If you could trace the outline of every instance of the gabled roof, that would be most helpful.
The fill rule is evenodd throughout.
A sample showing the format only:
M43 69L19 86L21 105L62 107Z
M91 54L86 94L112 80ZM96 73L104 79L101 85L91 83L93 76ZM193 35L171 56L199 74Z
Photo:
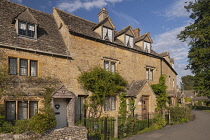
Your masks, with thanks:
M72 92L70 92L64 85L61 87L52 94L52 97L55 98L75 98L75 94Z
M195 91L193 90L183 90L183 92L186 96L187 98L191 98L195 97Z
M3 46L14 46L18 48L21 48L25 50L41 52L53 53L56 54L69 55L68 51L63 41L63 39L59 31L53 16L49 14L38 11L6 0L1 0L0 5L0 44ZM11 22L17 17L21 19L28 20L30 20L30 22L36 22L37 20L38 28L37 40L30 39L22 37L19 37L16 32L15 24ZM27 15L26 19L23 15Z
M167 90L166 93L168 96L169 97L176 97L177 95L177 91L175 90Z
M150 38L150 33L148 32L140 36L135 38L134 41L135 43L141 41L141 40L145 40L147 36L148 38L150 43L153 43L153 41L151 37Z
M17 16L16 19L29 22L30 23L38 24L37 23L37 21L31 13L27 7L26 9Z
M132 81L127 91L126 97L127 96L137 96L143 87L146 83L148 81L144 80L141 80L137 81Z
M97 26L93 27L93 31L94 30L99 27L106 23L106 22L110 22L108 23L113 27L111 28L115 30L116 28L111 20L109 16L107 17L103 20L97 24L95 25Z
M126 27L120 31L115 34L115 37L117 37L123 34L124 34L130 30L133 35L134 38L134 34L132 29L131 26L128 26Z
M196 101L203 100L203 101L206 100L210 101L210 98L206 97L208 96L199 96L201 97L194 96L196 97L192 97L194 98L190 100L192 101Z

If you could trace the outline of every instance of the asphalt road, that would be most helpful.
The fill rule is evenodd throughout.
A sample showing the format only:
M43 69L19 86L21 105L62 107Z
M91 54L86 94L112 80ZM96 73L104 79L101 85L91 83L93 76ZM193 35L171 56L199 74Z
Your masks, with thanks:
M174 125L169 125L165 127L162 129L151 132L136 135L134 136L123 140L210 140L210 114L209 112L194 110L192 111L195 115L196 113L196 119L193 121L187 122L189 123Z

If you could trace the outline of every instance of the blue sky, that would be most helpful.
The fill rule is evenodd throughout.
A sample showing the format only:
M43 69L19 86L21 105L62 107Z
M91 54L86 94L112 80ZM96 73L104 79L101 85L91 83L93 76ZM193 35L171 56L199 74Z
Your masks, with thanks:
M186 75L191 74L189 70L185 70L187 63L187 57L189 49L188 43L179 41L176 37L184 27L188 25L193 22L189 17L189 13L183 7L188 4L184 3L191 0L9 0L29 7L34 9L48 13L52 14L52 7L56 7L60 9L93 22L98 22L98 18L97 15L101 8L105 7L109 13L109 17L110 16L118 31L130 25L134 28L138 27L141 31L141 35L149 31L153 40L153 50L159 53L169 51L171 58L175 58L175 69L178 74L177 80L178 78L177 84L179 85L180 81L180 77Z

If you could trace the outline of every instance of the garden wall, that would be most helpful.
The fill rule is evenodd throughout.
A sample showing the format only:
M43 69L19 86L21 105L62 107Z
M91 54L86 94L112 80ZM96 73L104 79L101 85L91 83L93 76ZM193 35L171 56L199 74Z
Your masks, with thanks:
M24 140L28 139L45 140L87 140L87 129L83 126L70 126L72 127L67 127L59 129L55 129L47 132L41 135L36 134L33 132L29 132L21 134L0 134L0 139L11 140Z

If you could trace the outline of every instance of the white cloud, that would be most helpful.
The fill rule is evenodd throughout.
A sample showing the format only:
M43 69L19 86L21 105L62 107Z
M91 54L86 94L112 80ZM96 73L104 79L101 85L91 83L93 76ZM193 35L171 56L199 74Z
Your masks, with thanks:
M185 6L187 6L189 1L193 1L191 0L176 0L176 2L174 3L165 10L160 12L161 11L157 12L153 12L155 13L162 16L166 17L170 19L173 19L179 17L187 17L191 14L190 13L189 11L188 13L184 7Z
M168 52L170 53L170 57L175 59L175 69L178 74L177 81L178 86L181 81L181 77L186 75L190 75L191 74L190 70L185 70L187 64L188 64L187 60L189 59L187 58L189 49L188 42L182 42L178 39L176 38L180 31L184 30L184 26L185 27L190 24L189 23L185 25L163 33L156 36L154 39L153 49L157 52L160 53L164 52Z
M89 10L96 7L97 8L101 8L105 6L110 3L122 2L124 0L84 0L86 1L78 0L67 0L67 1L59 3L57 7L61 9L69 12L73 12L81 8L88 10Z

